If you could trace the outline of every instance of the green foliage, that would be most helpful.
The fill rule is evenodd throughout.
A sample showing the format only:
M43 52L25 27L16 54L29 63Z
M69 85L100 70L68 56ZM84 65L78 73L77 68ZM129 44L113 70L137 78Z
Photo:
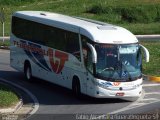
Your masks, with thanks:
M119 7L103 5L104 4L93 5L89 10L85 11L88 13L100 15L104 16L104 15L109 17L107 18L111 21L112 21L114 17L119 16L118 19L114 20L115 23L122 23L126 22L131 23L144 23L159 22L160 20L160 5L146 5L130 6L119 6Z
M8 40L3 40L5 41L1 40L0 41L0 46L10 46L10 41Z
M129 30L130 30L135 34L143 34L141 35L146 34L160 34L160 22L156 22L152 23L129 23L117 24L119 25Z
M124 8L120 9L122 17L122 20L132 23L134 22L135 23L147 23L156 22L160 22L158 21L160 20L156 19L160 17L159 14L156 13L158 13L160 9L160 5L140 5L142 6L137 6L129 8Z
M26 2L31 2L29 3L34 2L38 0L0 0L0 4L3 5L18 5L22 4Z
M4 8L6 21L5 22L5 34L6 36L10 34L10 23L13 12L22 10L47 11L65 14L66 15L76 16L83 17L91 19L93 19L105 22L118 25L125 27L135 34L158 34L160 33L160 29L158 28L160 25L160 0L107 0L57 0L0 0L0 10L2 7ZM0 36L2 36L2 26L0 23Z
M140 43L144 45L149 51L150 55L150 59L149 63L145 63L143 60L143 73L148 75L159 76L160 76L160 65L159 63L160 59L159 55L160 57L160 42L158 41L141 41Z
M0 86L0 108L7 107L11 106L17 103L19 100L18 96L10 89L8 87L1 85Z

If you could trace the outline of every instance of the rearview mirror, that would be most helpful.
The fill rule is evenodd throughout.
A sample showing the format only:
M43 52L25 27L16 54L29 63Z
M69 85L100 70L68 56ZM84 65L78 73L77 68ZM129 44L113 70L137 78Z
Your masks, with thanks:
M149 53L148 49L144 47L144 46L140 44L141 48L143 49L145 58L145 62L149 62Z
M87 44L91 51L92 55L92 61L93 63L97 63L97 53L94 47L89 43L87 43Z

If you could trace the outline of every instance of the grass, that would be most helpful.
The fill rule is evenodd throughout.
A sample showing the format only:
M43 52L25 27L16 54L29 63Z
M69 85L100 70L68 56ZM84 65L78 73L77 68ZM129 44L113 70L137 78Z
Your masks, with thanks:
M148 42L144 41L139 42L143 45L149 50L150 54L150 59L149 63L143 63L143 73L149 75L159 76L160 78L160 63L159 65L160 61L160 41L146 41Z
M3 40L0 40L0 46L10 46L10 41L8 40L4 40L4 43Z
M122 1L116 0L91 0L93 1L87 0L0 0L0 8L4 8L5 10L5 36L9 35L10 31L10 26L11 16L15 11L28 10L35 10L55 12L73 16L76 16L88 18L97 20L102 21L113 24L119 25L128 29L134 33L135 34L159 34L160 32L160 0L120 0ZM2 28L0 23L0 35L1 37Z
M142 35L145 34L160 34L160 22L158 23L159 22L155 23L157 22L153 23L147 23L149 24L141 23L132 23L118 24L121 26L126 28L127 29L131 30L135 35L142 34Z
M0 108L3 108L10 107L16 104L19 100L18 96L9 88L5 86L0 84Z

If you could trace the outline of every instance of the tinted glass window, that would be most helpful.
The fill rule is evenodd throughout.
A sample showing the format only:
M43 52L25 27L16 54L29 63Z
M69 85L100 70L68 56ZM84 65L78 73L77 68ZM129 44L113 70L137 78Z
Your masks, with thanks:
M19 38L28 40L34 42L43 44L45 43L44 39L45 40L44 38L45 28L44 29L45 26L41 24L31 21L30 21L23 19L15 17L13 17L12 20L12 33Z
M74 55L80 60L80 55L79 38L78 33L76 33L68 31L58 28L46 25L39 23L24 19L16 17L13 17L12 20L12 33L19 38L27 40L41 44L54 48L60 50L68 52Z
M66 51L72 54L78 58L80 61L80 50L79 41L79 37L77 33L67 32L66 32L65 36L66 42L65 40L66 46Z

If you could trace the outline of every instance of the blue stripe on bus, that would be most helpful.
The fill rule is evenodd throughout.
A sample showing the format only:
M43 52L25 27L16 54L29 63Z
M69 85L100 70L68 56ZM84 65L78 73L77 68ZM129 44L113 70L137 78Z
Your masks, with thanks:
M43 54L39 54L38 52L32 52L32 53L37 60L44 66L45 66L45 67L48 71L52 71L51 70L47 64L46 62ZM40 47L42 46L38 45L32 43L29 43L29 45L34 46L36 48L37 47L38 48L42 48Z
M30 51L26 50L24 50L28 57L36 64L40 67L46 70L47 71L51 71L47 69L37 62L35 58L33 56ZM25 41L20 41L23 43L27 44L27 42Z

